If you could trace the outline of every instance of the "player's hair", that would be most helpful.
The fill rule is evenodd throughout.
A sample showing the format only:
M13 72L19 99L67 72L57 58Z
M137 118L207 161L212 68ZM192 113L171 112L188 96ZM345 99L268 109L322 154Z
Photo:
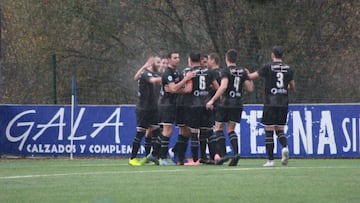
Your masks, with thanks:
M226 56L227 60L231 63L236 63L237 59L237 51L235 49L231 49L226 52Z
M200 62L201 56L200 52L194 51L195 52L191 52L189 56L192 62Z
M176 51L172 51L168 53L167 58L170 59L171 59L171 58L173 54L177 54L180 53Z
M208 55L203 53L202 53L200 58L201 60L205 58L209 59L208 58Z
M156 57L161 57L157 54L153 54L149 56L149 60L150 58L153 59Z
M283 56L284 50L282 46L273 46L272 48L272 52L275 56L276 58L281 59Z
M210 53L209 56L209 58L214 60L217 65L221 64L220 63L220 56L216 53Z

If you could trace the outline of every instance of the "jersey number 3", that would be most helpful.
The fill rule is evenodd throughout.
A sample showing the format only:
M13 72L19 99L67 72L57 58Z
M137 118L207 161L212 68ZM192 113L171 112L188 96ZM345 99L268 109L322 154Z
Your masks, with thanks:
M284 78L284 74L280 72L279 72L275 75L277 76L277 80L276 84L278 88L283 88L284 86L284 80L283 82Z

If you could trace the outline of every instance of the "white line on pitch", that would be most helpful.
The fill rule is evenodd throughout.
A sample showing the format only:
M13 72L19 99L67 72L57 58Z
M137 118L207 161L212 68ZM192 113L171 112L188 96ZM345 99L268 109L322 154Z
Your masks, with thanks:
M118 174L125 174L148 173L164 173L183 172L196 171L193 169L188 169L191 167L186 167L188 168L178 169L169 169L155 170L133 171L113 171L93 172L71 173L66 173L44 174L23 175L7 176L0 176L0 180L13 179L33 178L48 177L71 176L94 175ZM319 166L317 167L277 167L267 168L263 167L255 168L236 168L238 167L230 168L224 168L214 169L214 171L240 171L263 170L277 170L300 169L343 169L360 168L360 166L335 166L337 167L331 166ZM195 170L198 171L200 170Z

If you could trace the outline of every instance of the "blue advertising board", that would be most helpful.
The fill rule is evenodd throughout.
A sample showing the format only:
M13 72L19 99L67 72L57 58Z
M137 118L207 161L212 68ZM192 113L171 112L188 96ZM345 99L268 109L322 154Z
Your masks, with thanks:
M0 154L23 155L62 155L66 156L71 153L75 156L129 156L132 146L132 142L136 132L136 123L135 106L131 105L94 106L90 105L77 105L72 118L71 105L0 105ZM290 156L295 157L360 157L360 104L301 104L297 105L290 105L285 133L288 137ZM240 155L247 157L265 157L265 129L260 123L262 115L262 105L245 105L240 123L236 128L239 140ZM177 131L176 127L169 146L175 145ZM279 143L275 142L275 151L278 156L280 155ZM227 152L231 154L231 148L227 139ZM141 147L140 156L144 154L144 146Z

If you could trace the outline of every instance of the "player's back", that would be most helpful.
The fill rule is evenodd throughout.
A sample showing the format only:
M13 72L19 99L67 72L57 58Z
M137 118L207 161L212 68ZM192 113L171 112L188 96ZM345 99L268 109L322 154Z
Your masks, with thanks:
M200 67L195 67L191 70L196 73L196 76L191 79L192 81L192 88L191 97L186 103L191 106L205 106L206 102L211 98L212 82L216 80L214 73L207 68L206 67L202 67L198 66Z
M138 97L137 108L142 109L153 109L157 107L157 99L158 97L154 89L156 84L150 82L150 79L154 77L158 77L160 76L153 72L146 69L142 73L138 81Z
M242 107L243 103L242 102L243 83L247 80L249 79L247 73L244 68L243 68L236 66L230 66L228 67L223 69L222 73L222 78L227 78L228 80L228 85L226 90L220 100L219 105L220 106L233 108L236 107Z
M265 78L265 93L264 97L265 97L264 105L275 106L288 106L288 86L291 80L293 80L293 73L292 69L288 65L283 62L272 62L260 68L259 75Z

